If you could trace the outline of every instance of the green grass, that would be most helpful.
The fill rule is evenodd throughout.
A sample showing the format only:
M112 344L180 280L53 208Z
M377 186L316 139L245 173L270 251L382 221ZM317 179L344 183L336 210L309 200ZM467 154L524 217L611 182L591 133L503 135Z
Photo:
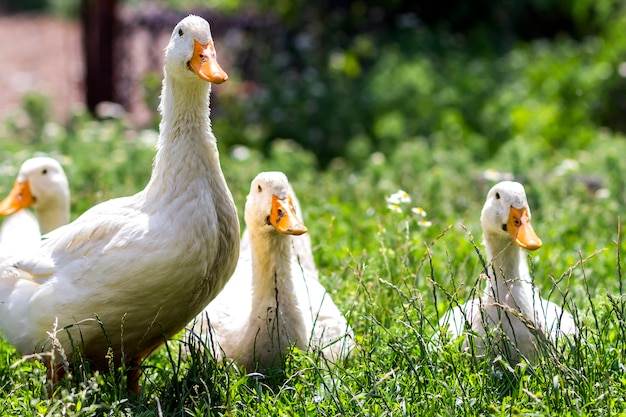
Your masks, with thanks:
M479 165L464 148L448 149L445 136L427 141L406 140L391 155L370 155L357 171L338 159L325 172L317 171L314 157L287 141L275 142L267 158L254 151L246 161L234 159L227 148L222 150L222 167L241 213L251 179L261 170L282 170L288 175L299 197L311 236L322 281L353 326L357 343L352 359L333 367L314 352L291 351L284 374L267 377L247 376L235 366L216 362L192 345L192 353L183 360L178 354L180 341L171 342L146 361L140 395L128 395L120 369L108 375L93 374L79 366L49 398L44 367L35 361L23 361L9 345L0 340L0 415L129 415L138 416L227 414L237 416L260 415L421 415L456 416L565 415L620 415L626 413L626 379L624 371L626 332L621 253L620 216L625 207L626 141L622 136L600 131L595 141L584 149L546 151L530 142L514 138ZM533 276L542 296L565 306L577 316L582 337L547 348L540 362L510 367L502 358L461 353L459 341L435 342L438 318L451 306L470 297L476 290L484 256L478 217L491 181L481 177L485 169L510 172L525 184L533 215L533 225L545 245L530 256ZM141 190L149 177L154 149L147 133L134 132L115 121L97 123L79 115L66 127L47 126L36 143L26 135L2 133L0 191L7 192L22 161L38 150L60 158L67 172L72 192L72 219L97 202ZM432 225L424 228L408 210L400 214L389 211L384 197L402 188L413 198L410 206L423 206ZM609 197L589 191L581 179L592 175L600 178ZM577 160L577 168L561 173L564 159Z

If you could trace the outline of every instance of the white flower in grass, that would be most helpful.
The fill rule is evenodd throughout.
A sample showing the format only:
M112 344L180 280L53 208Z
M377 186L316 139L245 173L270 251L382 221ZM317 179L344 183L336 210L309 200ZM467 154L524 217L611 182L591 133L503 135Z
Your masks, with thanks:
M250 156L251 152L249 148L245 146L241 145L237 145L233 147L232 147L230 151L231 155L235 160L239 161L243 161L247 160Z
M401 206L400 208L399 204L391 203L393 204L388 204L388 208L393 212L397 213L401 213L403 212Z
M411 199L409 195L406 191L402 190L398 190L396 193L390 195L390 196L386 197L386 201L391 205L397 205L403 203L410 203Z
M399 190L391 195L385 198L388 204L387 206L389 210L395 213L402 214L404 211L403 206L408 210L407 206L411 201L409 194L403 190ZM417 222L420 227L428 228L433 224L429 221L425 220L426 215L427 217L427 212L421 207L416 206L409 209L411 213L419 218Z
M412 209L411 207L411 212L417 216L426 217L427 213L426 212L423 208L419 207L413 207Z
M579 164L577 160L571 159L564 159L554 170L555 175L560 176L562 176L570 172L577 171L579 168Z
M595 196L600 199L605 199L610 197L610 190L609 190L605 188L601 188L596 191Z
M514 174L507 172L500 172L493 169L485 169L481 174L482 179L489 181L496 182L504 181L509 179L509 181L514 179Z

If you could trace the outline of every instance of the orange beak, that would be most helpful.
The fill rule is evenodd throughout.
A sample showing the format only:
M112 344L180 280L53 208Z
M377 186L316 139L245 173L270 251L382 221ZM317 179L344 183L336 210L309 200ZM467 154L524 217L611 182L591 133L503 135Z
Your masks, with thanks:
M16 181L12 189L9 194L4 200L0 202L0 215L9 215L15 213L21 209L29 207L35 203L35 199L31 193L28 181L27 180L22 182Z
M190 65L194 72L202 79L216 84L220 84L224 82L228 79L228 76L219 64L216 58L216 54L214 45L212 41L206 44L202 44L194 39L194 52L190 61Z
M534 231L530 223L527 208L518 209L511 207L507 224L507 229L516 244L524 249L535 250L541 247L542 243L540 239Z
M272 197L272 208L270 216L270 222L280 233L294 235L300 235L306 233L308 230L296 214L291 197L281 199L274 195Z

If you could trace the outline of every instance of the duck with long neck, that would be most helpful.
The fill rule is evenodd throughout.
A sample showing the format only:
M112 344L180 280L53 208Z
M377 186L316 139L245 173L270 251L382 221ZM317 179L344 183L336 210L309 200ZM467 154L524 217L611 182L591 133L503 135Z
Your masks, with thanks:
M473 331L485 337L474 341L479 353L484 352L486 344L498 346L509 359L516 363L522 356L532 360L537 352L537 344L547 336L554 340L557 336L576 333L577 329L572 316L553 303L540 298L533 287L524 250L535 250L541 247L542 243L530 224L531 216L523 186L517 182L504 181L494 186L489 192L481 214L481 223L483 231L483 239L487 255L487 280L485 290L481 298L472 300L448 312L441 320L440 325L448 327L453 336L459 336L465 332L465 321L468 321ZM486 340L489 336L496 340Z
M206 279L200 281L190 301L190 311L201 309L221 290L227 279L216 282L207 277L215 276L228 278L233 271L232 254L238 254L238 223L235 206L221 169L216 139L211 128L209 103L212 84L220 84L229 78L217 61L213 40L207 22L197 16L190 16L178 24L172 33L166 52L160 110L162 115L159 140L151 179L145 190L147 207L155 209L154 215L159 216L158 209L167 203L176 214L180 229L188 232L181 244L184 248L193 242L205 247L189 247L187 254L191 257L194 252L199 253L199 259L204 259L212 270L207 271ZM191 174L182 186L179 180L181 169ZM197 212L203 212L205 222L198 222ZM206 239L218 235L221 239ZM223 241L231 244L219 246Z
M481 214L481 223L483 230L483 238L488 261L488 278L485 290L486 303L498 303L505 307L501 310L487 310L489 318L485 320L490 325L500 325L510 341L532 339L531 331L528 326L520 325L520 316L534 323L536 317L535 308L534 291L529 274L525 250L536 250L543 244L534 231L530 222L530 211L522 185L512 182L500 184L490 190ZM531 352L525 351L526 356Z
M215 138L210 128L209 107L210 83L221 83L228 78L217 63L209 23L200 17L188 16L175 26L165 52L165 73L160 107L163 119L151 178L145 189L132 196L111 200L93 207L73 222L52 232L43 243L37 256L18 260L0 271L0 332L24 354L50 348L49 332L56 317L60 330L55 336L69 359L76 350L89 360L92 369L109 370L111 366L129 365L128 387L137 393L139 372L135 367L167 338L177 333L219 293L234 271L239 250L239 227L237 211L221 170Z
M211 83L220 84L229 78L217 62L210 31L199 31L196 26L202 24L191 16L176 26L166 51L163 82L159 109L161 113L160 134L150 182L145 188L147 205L157 207L163 202L170 203L182 196L197 195L211 197L215 200L233 200L226 185L220 164L216 140L211 128L210 115L210 103ZM177 176L182 168L181 164L190 172L194 173L188 186L199 188L200 193L187 193L187 189L178 186ZM193 56L183 55L193 50ZM231 212L233 207L227 207L226 212Z
M243 339L250 342L246 345L254 349L254 354L247 363L242 364L248 369L269 369L281 367L286 349L290 346L296 346L303 350L307 348L308 340L307 332L298 298L294 296L296 292L292 276L291 261L292 240L289 235L300 235L308 231L296 214L289 191L287 180L283 175L276 180L270 175L259 175L253 182L246 204L245 217L249 232L252 262L252 297L254 301L248 324L243 333Z
M220 292L234 269L239 247L239 227L236 207L222 172L216 140L211 128L210 113L210 101L211 85L224 83L229 78L217 61L215 49L208 23L200 17L190 16L181 21L174 29L165 53L164 78L159 109L162 115L159 139L150 182L146 185L144 206L155 218L155 222L172 223L171 215L175 215L177 230L176 236L182 240L176 245L184 250L180 257L180 261L204 268L203 277L195 283L185 316L190 319ZM167 212L161 210L165 206L169 206ZM164 233L168 233L170 228L163 228ZM178 323L182 318L172 318Z
M336 362L349 356L354 346L353 333L345 318L319 280L310 241L301 241L308 229L302 223L298 208L293 206L298 200L285 175L280 172L261 172L252 182L245 209L246 230L243 235L237 269L223 290L191 324L191 340L201 340L201 347L208 346L218 359L233 360L248 371L270 371L282 368L289 347L295 346L301 350L310 349L320 352L328 362Z

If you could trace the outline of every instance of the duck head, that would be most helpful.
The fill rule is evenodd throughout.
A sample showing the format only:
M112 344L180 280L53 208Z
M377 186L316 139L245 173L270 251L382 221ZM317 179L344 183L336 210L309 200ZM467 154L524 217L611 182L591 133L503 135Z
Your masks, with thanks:
M277 231L282 234L293 235L300 235L306 233L308 229L297 216L287 178L282 172L264 172L257 175L252 182L249 194L246 201L245 214L246 223L249 229L262 230L268 232Z
M0 215L9 215L27 207L52 206L57 206L63 204L62 201L69 201L69 190L68 181L64 171L60 164L54 159L47 157L36 157L26 160L21 167L16 182L6 198L0 202Z
M520 183L509 181L504 181L494 185L488 193L486 201L481 213L481 223L485 236L497 236L503 239L512 239L515 244L525 249L531 250L535 250L541 247L542 243L540 239L533 230L531 223L531 215L524 188Z
M178 23L173 31L165 52L165 65L168 75L176 77L196 77L215 84L220 84L227 80L228 76L217 61L215 48L210 29L209 23L201 17L190 15Z

